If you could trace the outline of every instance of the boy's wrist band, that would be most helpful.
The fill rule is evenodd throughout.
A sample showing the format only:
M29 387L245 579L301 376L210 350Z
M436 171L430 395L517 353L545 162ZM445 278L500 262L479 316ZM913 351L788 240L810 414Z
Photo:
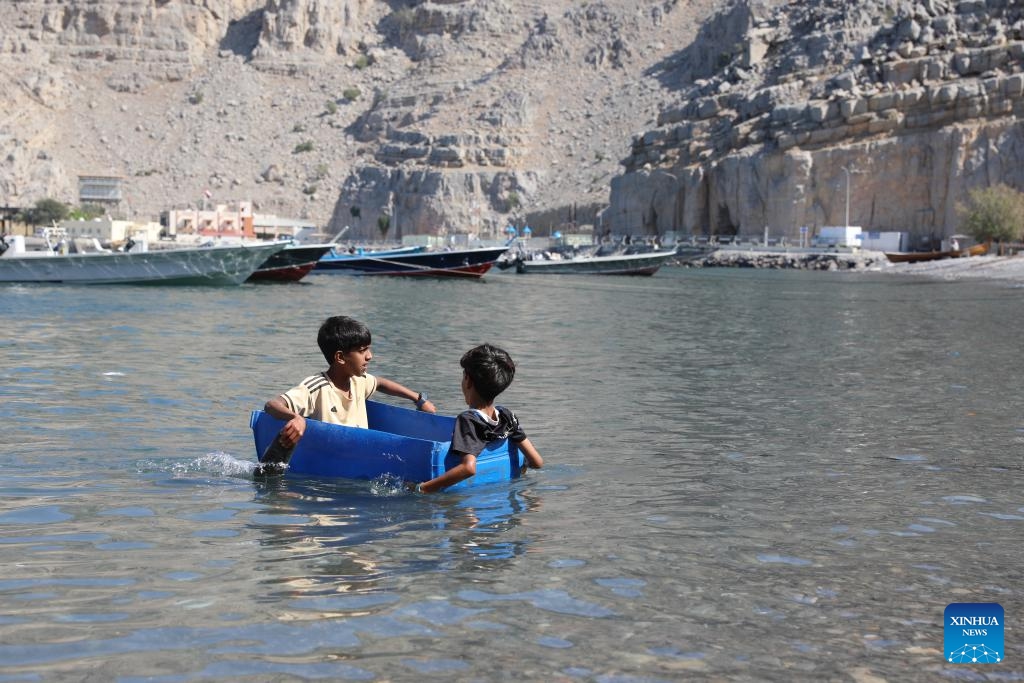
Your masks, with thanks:
M415 400L415 404L418 409L421 409L428 399L427 395L421 392L420 392Z

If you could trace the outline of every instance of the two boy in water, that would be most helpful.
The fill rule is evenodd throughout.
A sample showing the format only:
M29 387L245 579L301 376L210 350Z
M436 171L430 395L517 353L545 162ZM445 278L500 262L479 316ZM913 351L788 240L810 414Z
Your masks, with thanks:
M370 331L364 324L345 316L333 316L324 321L318 333L318 345L329 365L328 370L306 378L298 385L265 403L265 412L286 422L276 439L281 448L292 449L305 433L307 418L348 426L367 428L366 401L376 391L413 401L418 410L436 414L436 408L423 392L414 392L400 383L367 373L372 356ZM507 352L488 343L467 350L460 361L463 371L461 386L468 409L457 416L450 449L461 457L460 463L436 478L415 484L415 490L424 493L440 491L475 474L477 457L489 443L507 438L518 446L530 468L542 468L543 458L525 435L513 411L494 404L495 398L512 383L516 366Z

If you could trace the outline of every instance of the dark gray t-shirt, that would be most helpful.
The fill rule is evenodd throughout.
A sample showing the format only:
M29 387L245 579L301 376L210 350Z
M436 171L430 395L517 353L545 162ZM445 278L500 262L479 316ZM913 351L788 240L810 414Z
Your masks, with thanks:
M518 443L527 438L521 427L515 414L510 410L501 406L495 406L498 422L493 422L475 409L465 411L457 416L451 446L452 451L478 456L490 442L507 439Z

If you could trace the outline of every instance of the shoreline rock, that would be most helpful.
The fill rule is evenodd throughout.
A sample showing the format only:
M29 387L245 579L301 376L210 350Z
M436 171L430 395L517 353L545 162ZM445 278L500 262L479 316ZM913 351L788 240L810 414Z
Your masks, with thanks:
M864 270L889 263L883 252L871 251L831 251L798 249L794 250L759 250L719 249L700 257L684 261L681 266L697 268L728 267L741 268L817 270L834 271L845 270Z
M855 253L846 251L764 250L719 249L702 256L680 261L679 266L694 268L714 268L718 267L836 271L880 272L903 276L915 276L943 281L982 280L1024 283L1024 257L991 255L944 259L913 263L890 263L882 251L859 251Z

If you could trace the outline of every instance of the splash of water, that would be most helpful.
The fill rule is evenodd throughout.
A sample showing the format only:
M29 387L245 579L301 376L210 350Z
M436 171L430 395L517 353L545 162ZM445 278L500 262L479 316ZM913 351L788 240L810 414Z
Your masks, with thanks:
M185 461L159 462L148 460L136 463L137 470L141 472L167 472L177 477L189 476L197 473L217 475L223 477L250 476L258 463L248 460L241 460L224 451L214 451L193 459Z
M405 487L404 480L400 476L388 473L385 473L370 481L370 493L375 496L386 497L401 495L405 492Z

